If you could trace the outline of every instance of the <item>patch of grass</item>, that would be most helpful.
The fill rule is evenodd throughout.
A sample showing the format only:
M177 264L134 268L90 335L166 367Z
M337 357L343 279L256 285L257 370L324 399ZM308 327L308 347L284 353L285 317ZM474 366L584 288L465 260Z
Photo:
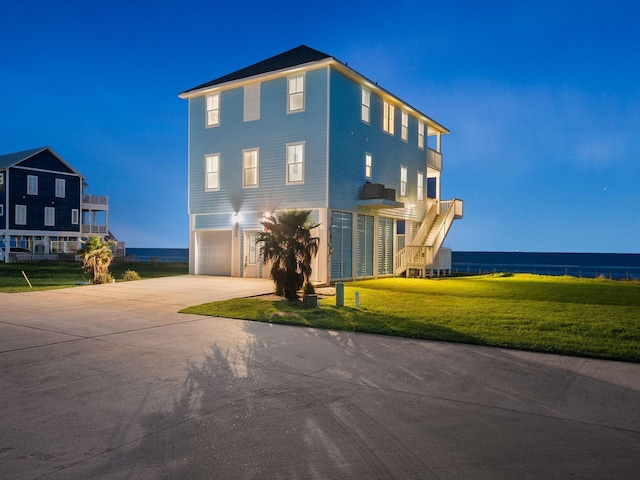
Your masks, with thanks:
M45 262L0 264L0 293L11 293L72 287L89 281L88 274L83 273L80 263L72 262ZM150 263L142 262L140 263L122 263L112 264L109 269L112 276L119 282L126 270L135 270L141 277L145 279L188 274L188 263ZM22 274L22 270L26 273L34 288L30 289Z
M259 298L230 300L190 307L181 312L304 326L390 335L421 339L458 342L617 360L640 362L640 285L636 283L521 274L512 276L494 275L433 279L406 279L396 278L345 283L345 308L336 308L334 298L322 299L318 309L303 309L295 302L264 300ZM356 290L360 293L360 307L356 309L354 299Z

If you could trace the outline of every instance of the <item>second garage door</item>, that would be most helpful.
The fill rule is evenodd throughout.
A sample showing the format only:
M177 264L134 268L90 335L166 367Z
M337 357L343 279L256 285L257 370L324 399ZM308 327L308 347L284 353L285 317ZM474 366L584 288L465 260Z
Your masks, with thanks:
M227 276L231 276L231 261L232 231L205 231L197 232L198 238L198 265L197 274Z

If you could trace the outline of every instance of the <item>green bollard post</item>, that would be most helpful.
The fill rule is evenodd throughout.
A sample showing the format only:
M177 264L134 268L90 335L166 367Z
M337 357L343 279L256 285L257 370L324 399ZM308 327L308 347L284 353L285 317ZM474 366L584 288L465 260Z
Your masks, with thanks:
M342 282L337 282L336 285L336 307L340 307L344 306L344 283Z

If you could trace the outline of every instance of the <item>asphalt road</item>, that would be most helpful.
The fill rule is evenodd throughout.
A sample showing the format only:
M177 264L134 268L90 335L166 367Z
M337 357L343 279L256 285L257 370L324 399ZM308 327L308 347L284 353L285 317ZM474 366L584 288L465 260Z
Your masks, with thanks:
M271 292L270 281L188 276L54 291L0 295L0 478L5 479L463 479L584 479L640 479L640 365L304 328L177 314L182 307L223 298Z

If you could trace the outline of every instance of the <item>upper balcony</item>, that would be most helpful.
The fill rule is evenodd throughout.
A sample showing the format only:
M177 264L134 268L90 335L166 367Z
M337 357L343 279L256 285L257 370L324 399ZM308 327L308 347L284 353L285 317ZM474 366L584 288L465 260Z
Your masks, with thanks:
M104 196L88 195L84 194L82 198L82 210L101 211L108 211L109 207L108 196Z
M442 153L436 151L430 148L427 151L427 167L438 171L442 173Z

